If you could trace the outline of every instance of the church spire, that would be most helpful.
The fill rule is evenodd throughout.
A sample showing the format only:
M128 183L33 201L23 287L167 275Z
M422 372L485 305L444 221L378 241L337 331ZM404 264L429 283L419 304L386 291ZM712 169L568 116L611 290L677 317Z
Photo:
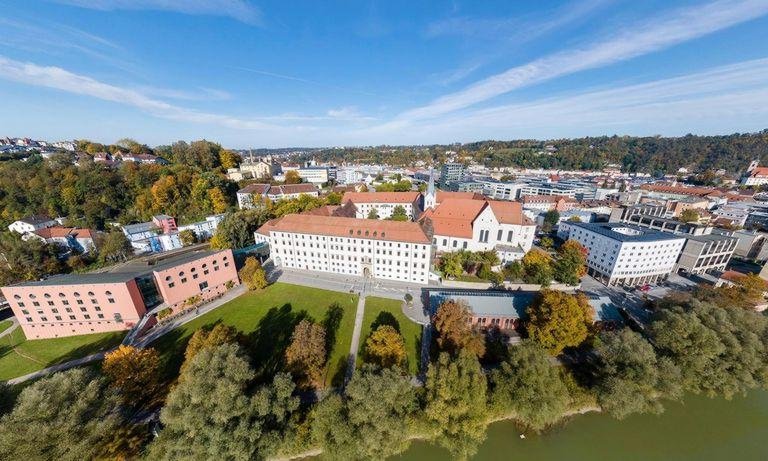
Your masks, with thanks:
M428 185L425 196L424 203L424 209L434 209L436 205L436 193L434 179L434 171L431 167Z

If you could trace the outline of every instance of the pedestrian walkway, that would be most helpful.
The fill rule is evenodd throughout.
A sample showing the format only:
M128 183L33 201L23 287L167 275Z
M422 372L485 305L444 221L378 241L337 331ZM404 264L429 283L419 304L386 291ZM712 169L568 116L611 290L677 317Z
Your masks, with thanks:
M19 323L17 319L14 317L10 317L8 320L12 321L13 323L12 325L1 333L0 334L0 338L11 334L15 329L19 327Z
M345 386L353 376L356 366L356 361L363 322L365 307L365 301L366 299L365 292L361 292L358 303L355 318L354 326L350 348L346 373Z

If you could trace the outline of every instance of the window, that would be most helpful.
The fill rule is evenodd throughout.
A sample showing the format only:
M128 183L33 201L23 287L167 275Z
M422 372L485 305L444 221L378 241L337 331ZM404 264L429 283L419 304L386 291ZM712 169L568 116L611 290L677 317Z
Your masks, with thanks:
M79 299L77 299L76 302L78 305L82 305L83 304L83 300Z
M208 282L206 281L199 283L199 290L204 290L208 288Z
M89 294L87 295L91 297L95 296L94 292L90 291L86 294Z
M170 288L172 288L176 285L172 282L168 284L169 289Z
M95 311L100 312L101 310L102 309L98 306L94 306Z
M116 301L112 298L108 298L108 302L111 304L114 304L115 302Z
M33 306L38 307L40 306L40 303L36 301L34 301L33 304Z
M51 295L47 293L45 293L44 296L46 299L51 298Z
M182 283L186 283L187 282L187 278L181 278L180 282Z
M67 300L63 300L62 303L64 305L69 305L69 301Z
M75 292L73 293L75 297L80 297L80 296L79 292Z
M501 241L502 239L503 234L503 230L499 229L497 233L497 241Z
M107 291L104 293L108 296L111 296L112 295L111 291Z

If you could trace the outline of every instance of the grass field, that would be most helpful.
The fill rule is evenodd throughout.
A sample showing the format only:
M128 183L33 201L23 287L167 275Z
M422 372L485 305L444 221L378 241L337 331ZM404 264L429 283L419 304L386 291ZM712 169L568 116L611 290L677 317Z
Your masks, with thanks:
M10 320L2 320L4 321L0 321L0 333L1 333L9 328L14 323Z
M124 336L125 332L102 333L50 339L32 340L27 340L21 328L17 328L10 334L0 339L0 380L5 380L27 374L53 365L71 360L114 347L119 344Z
M366 340L372 331L372 325L388 324L393 326L400 332L404 339L407 356L409 374L416 375L418 371L420 353L422 326L408 319L402 312L401 307L402 301L376 297L367 297L365 307L358 357L362 357ZM359 359L358 364L363 362Z
M354 325L354 315L358 299L357 295L348 294L282 283L277 283L260 292L249 292L190 322L161 337L151 345L159 350L165 362L165 368L168 378L175 377L183 360L184 349L193 332L202 327L210 328L218 323L233 326L246 335L249 353L260 376L270 376L281 369L284 351L288 345L295 325L303 318L307 317L324 324L328 333L329 345L331 349L326 376L326 384L337 384L343 379ZM339 308L331 309L335 304Z

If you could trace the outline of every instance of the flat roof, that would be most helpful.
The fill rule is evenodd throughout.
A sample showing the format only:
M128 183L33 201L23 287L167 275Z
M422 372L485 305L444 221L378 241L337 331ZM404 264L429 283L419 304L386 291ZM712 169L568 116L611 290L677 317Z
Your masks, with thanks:
M477 291L456 289L458 290L430 290L429 295L430 314L434 314L442 303L449 300L461 301L467 304L475 316L497 316L515 318L526 318L526 308L532 303L538 292L514 291Z
M705 234L703 235L699 235L687 237L690 240L698 241L703 242L720 241L725 240L739 240L734 237L721 234Z
M42 280L28 281L11 285L12 287L37 286L73 285L92 284L122 283L151 273L155 271L161 271L206 257L225 250L198 250L164 257L162 254L136 259L110 268L102 272L94 272L78 274L64 274L52 276Z
M566 222L565 224L577 227L623 242L646 242L684 239L684 236L659 231L635 225L624 223L594 223ZM637 233L636 235L631 235L619 232L613 229L623 229L621 228L630 230Z

